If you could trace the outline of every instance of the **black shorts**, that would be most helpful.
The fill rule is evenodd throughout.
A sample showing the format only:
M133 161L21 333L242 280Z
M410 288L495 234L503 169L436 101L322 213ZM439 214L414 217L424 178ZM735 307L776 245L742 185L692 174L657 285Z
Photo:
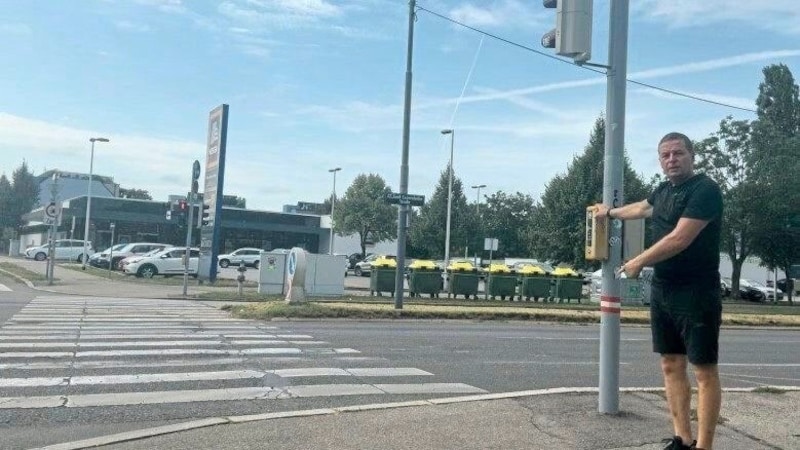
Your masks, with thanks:
M678 284L666 282L658 282L654 280L652 284L651 299L651 326L654 352L662 354L685 354L693 365L718 363L719 343L719 333L721 322L722 307L719 284L708 283L696 284Z

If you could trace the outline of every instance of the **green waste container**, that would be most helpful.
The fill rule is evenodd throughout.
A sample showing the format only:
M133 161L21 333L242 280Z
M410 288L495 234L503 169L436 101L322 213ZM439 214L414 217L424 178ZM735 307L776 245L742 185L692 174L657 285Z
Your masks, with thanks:
M396 267L380 267L372 266L370 274L370 294L380 296L382 292L387 292L393 296L395 289Z
M643 282L639 279L630 279L624 278L620 280L621 300L623 304L644 304Z
M440 269L410 268L408 276L408 284L410 297L415 297L424 294L429 294L431 298L438 298L443 286L442 273Z
M583 282L583 277L566 276L556 277L556 289L555 297L559 298L559 303L565 300L568 302L572 299L576 299L579 303L582 296Z
M536 275L523 275L521 289L520 297L524 296L526 300L530 300L532 297L536 301L541 298L545 301L554 296L552 291L554 279L548 276Z
M453 270L448 272L449 280L449 286L448 299L452 295L454 298L462 294L467 300L472 296L477 297L478 285L480 276L475 268L470 270Z
M517 275L512 272L501 272L499 273L489 273L487 276L487 294L493 301L497 295L502 300L504 300L508 297L512 301L516 293L516 289L518 281Z

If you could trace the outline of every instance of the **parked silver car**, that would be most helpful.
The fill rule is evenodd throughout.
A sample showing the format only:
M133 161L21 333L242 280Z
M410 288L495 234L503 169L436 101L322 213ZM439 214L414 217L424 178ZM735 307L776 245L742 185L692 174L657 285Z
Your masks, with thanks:
M88 261L88 257L94 253L91 242L89 242L86 249L86 253L84 253L84 240L63 239L55 240L54 251L54 259L81 262L85 259ZM47 242L45 244L29 248L25 252L25 257L41 261L47 259L49 250Z

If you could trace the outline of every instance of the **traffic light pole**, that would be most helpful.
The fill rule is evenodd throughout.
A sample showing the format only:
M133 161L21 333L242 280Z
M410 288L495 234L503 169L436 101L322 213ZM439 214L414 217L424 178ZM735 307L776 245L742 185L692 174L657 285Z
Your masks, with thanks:
M607 95L603 195L603 203L612 207L624 206L623 178L627 56L629 0L610 0L609 37L609 68L607 72ZM609 258L602 263L601 318L600 343L599 392L599 413L616 414L619 410L620 315L621 309L620 284L615 275L616 268L621 265L622 253L622 221L615 219L609 229Z
M193 220L193 215L195 199L195 193L190 191L188 202L188 212L187 223L186 248L184 258L183 290L183 296L187 296L188 285L189 267L190 251L192 239L192 231L194 227Z
M400 194L408 194L409 158L410 123L412 83L412 68L413 42L416 0L409 0L409 9L408 37L407 48L407 62L405 80L405 91L402 148L400 184ZM396 258L397 264L395 283L395 310L401 310L403 306L406 239L408 216L410 206L406 201L399 205L397 229L398 239Z

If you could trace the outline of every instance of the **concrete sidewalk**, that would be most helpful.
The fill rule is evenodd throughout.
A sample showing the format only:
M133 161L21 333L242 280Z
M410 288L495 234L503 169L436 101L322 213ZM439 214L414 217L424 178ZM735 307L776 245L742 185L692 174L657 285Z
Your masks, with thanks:
M654 450L664 448L661 439L671 437L671 427L663 394L659 392L622 392L620 399L620 414L604 415L597 413L597 393L583 388L570 393L568 389L501 394L369 406L207 419L47 447L54 449L75 449L96 446L112 449L135 449L148 448L171 449L220 448L231 449L379 449L583 449ZM788 392L725 392L723 399L723 408L714 448L725 450L800 449L800 430L798 419L800 408L800 391Z

